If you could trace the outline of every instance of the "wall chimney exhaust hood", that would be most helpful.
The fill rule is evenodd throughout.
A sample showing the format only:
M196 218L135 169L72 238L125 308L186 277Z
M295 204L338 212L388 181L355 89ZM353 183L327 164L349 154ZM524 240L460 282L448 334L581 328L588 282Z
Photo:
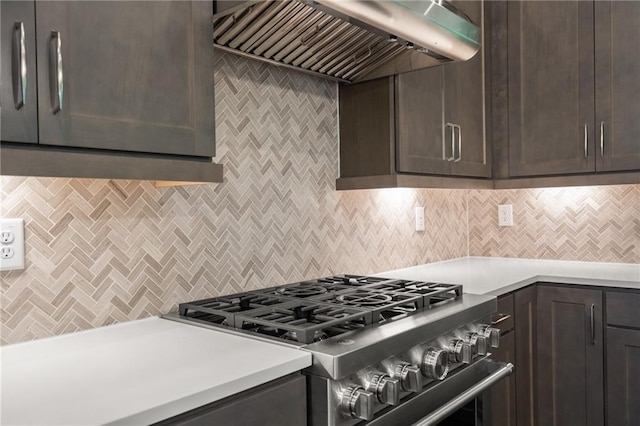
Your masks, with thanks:
M314 74L344 83L351 83L455 61L465 61L474 56L480 48L482 35L480 28L465 15L444 0L264 0L260 1L217 1L214 17L214 46L221 50Z

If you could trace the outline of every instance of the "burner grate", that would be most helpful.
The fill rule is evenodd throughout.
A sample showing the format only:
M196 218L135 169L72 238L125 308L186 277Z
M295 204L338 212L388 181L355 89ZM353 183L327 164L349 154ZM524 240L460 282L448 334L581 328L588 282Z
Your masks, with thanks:
M250 314L251 312L282 303L282 300L277 297L249 292L240 294L213 298L187 303L183 303L179 305L179 313L180 315L225 325L234 326L235 322L234 318L237 313L241 313Z
M311 343L322 338L323 333L328 336L337 334L366 326L373 322L371 312L339 306L302 301L291 301L257 311L247 315L239 314L235 316L235 327L239 329L251 330L259 332L267 330L272 334L302 343Z
M325 303L344 305L360 309L365 309L372 312L374 322L382 322L402 316L415 311L424 307L424 300L421 295L379 291L366 287L353 290L348 290L316 299Z
M371 324L394 320L405 317L421 309L461 297L463 286L429 282L412 281L353 275L339 275L238 294L179 304L179 315L220 325L249 331L306 344L362 328Z
M424 306L427 307L462 296L462 285L456 285L430 282L399 280L387 280L385 282L368 286L368 288L384 292L389 292L413 295L421 295L424 300Z

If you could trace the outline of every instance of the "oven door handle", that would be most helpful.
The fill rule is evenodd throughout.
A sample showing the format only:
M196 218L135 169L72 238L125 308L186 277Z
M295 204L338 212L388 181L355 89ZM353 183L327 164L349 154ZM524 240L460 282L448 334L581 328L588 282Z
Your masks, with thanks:
M483 392L506 376L512 374L514 367L512 363L507 363L492 374L477 383L452 399L445 404L417 422L412 426L427 426L436 424L444 419L452 413L456 411L478 395Z

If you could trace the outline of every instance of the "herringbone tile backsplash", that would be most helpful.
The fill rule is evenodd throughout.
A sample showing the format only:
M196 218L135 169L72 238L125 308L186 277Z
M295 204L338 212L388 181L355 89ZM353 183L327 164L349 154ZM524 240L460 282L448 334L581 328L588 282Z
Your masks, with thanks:
M534 258L609 262L640 263L640 185L531 189L484 191L474 190L469 192L469 209L470 255L478 256ZM498 204L513 204L514 227L498 227L496 218Z
M165 313L175 309L180 302L338 273L372 273L457 257L471 255L540 257L621 262L640 262L638 243L640 185L589 189L498 191L426 190L409 189L335 192L335 181L338 169L337 88L334 83L220 53L216 61L217 161L225 166L225 182L221 184L157 189L150 182L1 177L1 215L25 218L27 270L1 273L2 291L0 296L1 344L13 343ZM494 226L497 202L512 201L517 225L506 231ZM414 233L414 206L425 206L426 232Z
M220 53L216 66L217 161L225 165L223 184L156 189L150 182L1 177L2 216L25 218L27 269L19 272L2 272L1 317L1 339L6 344L170 312L180 302L338 273L370 273L467 255L466 196L464 191L422 190L395 190L335 192L335 180L338 168L337 87L334 83ZM413 206L426 205L427 233L413 233Z

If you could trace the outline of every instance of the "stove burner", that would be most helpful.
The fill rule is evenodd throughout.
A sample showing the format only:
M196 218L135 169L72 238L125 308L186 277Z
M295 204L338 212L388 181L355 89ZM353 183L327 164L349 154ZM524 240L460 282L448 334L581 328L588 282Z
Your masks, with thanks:
M338 295L336 298L337 301L350 305L360 307L373 306L377 306L384 305L392 301L392 297L388 295L381 293L363 292L355 291L357 292Z
M321 286L315 285L308 285L304 286L300 285L301 286L281 287L276 290L277 293L286 296L300 298L304 298L308 297L315 296L327 293L327 288Z

